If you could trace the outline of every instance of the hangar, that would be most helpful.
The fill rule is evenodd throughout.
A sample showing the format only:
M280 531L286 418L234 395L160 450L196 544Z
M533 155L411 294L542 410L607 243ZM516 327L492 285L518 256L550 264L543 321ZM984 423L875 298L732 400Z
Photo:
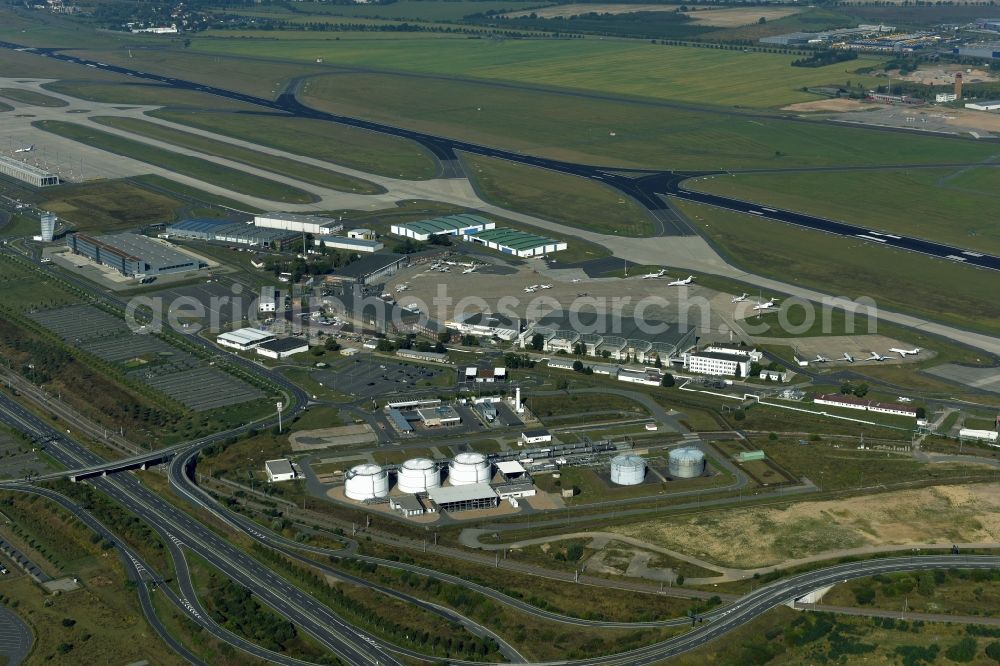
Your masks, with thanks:
M419 241L427 241L433 236L450 235L455 236L473 234L486 230L495 229L495 223L477 215L467 214L459 214L402 224L394 224L389 227L392 234Z
M467 233L463 234L464 240L480 244L505 254L510 254L520 257L533 257L568 249L568 244L564 241L559 241L513 229L501 228L494 228L471 234Z
M123 233L98 236L92 236L81 233L73 233L66 236L66 245L76 254L85 256L97 263L114 269L126 276L152 276L197 270L207 266L191 255L178 251L167 243L132 233Z

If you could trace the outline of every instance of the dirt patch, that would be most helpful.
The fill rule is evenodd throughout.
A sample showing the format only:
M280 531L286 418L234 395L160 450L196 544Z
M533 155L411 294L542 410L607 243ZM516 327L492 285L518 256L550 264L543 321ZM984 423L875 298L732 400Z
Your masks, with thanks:
M770 21L780 19L800 12L802 8L794 7L785 7L783 8L737 8L715 9L688 12L684 13L696 22L703 25L726 28L757 24L761 18Z
M964 486L941 486L833 501L796 503L784 509L764 508L705 514L682 519L642 523L613 528L615 532L673 549L713 562L742 569L771 566L788 560L808 557L845 549L916 543L992 542L1000 540L1000 483Z
M893 78L900 78L906 81L915 82L927 85L950 85L954 83L956 73L961 72L965 83L992 82L1000 80L997 76L984 69L974 68L965 68L959 65L946 66L922 67L915 71L900 77L897 72L893 72Z
M377 441L377 437L372 430L371 426L367 424L359 424L314 430L294 432L289 438L293 452L321 449L332 447L371 443Z
M857 100L845 98L831 98L793 104L784 107L780 110L800 112L839 112L856 111L874 108L885 108L879 105L867 103Z

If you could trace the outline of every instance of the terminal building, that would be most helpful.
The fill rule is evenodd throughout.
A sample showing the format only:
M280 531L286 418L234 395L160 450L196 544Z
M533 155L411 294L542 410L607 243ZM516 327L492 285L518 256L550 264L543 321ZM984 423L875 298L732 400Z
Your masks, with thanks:
M389 227L392 234L422 242L426 242L433 236L463 236L477 233L495 228L495 223L477 215L469 214L459 214L402 224L394 224Z
M282 230L295 232L300 234L304 233L316 235L331 235L343 229L343 224L336 220L319 216L274 212L255 216L253 223L256 227Z
M114 269L123 275L135 277L146 277L197 270L207 266L195 257L179 251L167 244L138 234L124 233L99 236L91 236L80 232L66 236L66 245L76 254L85 256L97 263Z
M58 176L49 172L11 158L0 156L0 174L8 176L20 180L36 187L44 187L57 185L61 182Z
M503 228L494 228L472 234L468 233L462 234L465 241L476 243L505 254L509 254L523 258L539 256L567 249L569 245L564 241L559 241L513 229Z

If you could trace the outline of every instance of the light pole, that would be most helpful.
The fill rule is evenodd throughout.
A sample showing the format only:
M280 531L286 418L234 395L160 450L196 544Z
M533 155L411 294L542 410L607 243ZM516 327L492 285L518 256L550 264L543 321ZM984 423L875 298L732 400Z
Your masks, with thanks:
M282 431L282 425L281 412L283 407L283 403L279 400L276 404L278 423L279 435Z

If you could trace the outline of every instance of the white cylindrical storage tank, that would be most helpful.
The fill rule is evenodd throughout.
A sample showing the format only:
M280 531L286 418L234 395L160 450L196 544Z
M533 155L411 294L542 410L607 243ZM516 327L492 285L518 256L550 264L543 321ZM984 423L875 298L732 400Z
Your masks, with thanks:
M692 478L700 476L704 472L706 463L704 453L699 449L695 447L683 447L677 449L671 450L668 455L668 466L670 475L677 478Z
M366 463L351 468L345 475L345 495L350 499L361 501L377 498L386 497L389 491L388 473L383 468L376 464Z
M484 454L473 452L465 452L457 455L449 465L449 480L451 485L455 486L489 482L491 478L491 465Z
M399 491L409 494L423 493L429 489L439 487L441 475L437 465L433 460L426 458L415 458L406 461L400 466L397 477L397 487Z
M642 483L644 479L646 470L646 463L642 458L636 455L628 454L624 454L613 457L611 461L611 467L610 478L612 482L618 485L637 485Z

